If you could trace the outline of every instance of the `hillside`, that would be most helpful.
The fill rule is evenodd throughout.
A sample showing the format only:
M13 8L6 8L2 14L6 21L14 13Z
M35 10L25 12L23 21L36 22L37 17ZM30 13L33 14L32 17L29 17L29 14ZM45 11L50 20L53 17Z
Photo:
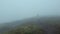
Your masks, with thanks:
M60 34L60 17L59 16L56 16L56 17L54 16L54 17L40 17L40 18L39 17L33 17L34 18L24 19L24 20L15 21L16 22L6 23L6 24L4 24L5 25L0 27L0 32L1 34L21 34L22 33L22 34ZM26 32L27 29L27 32ZM17 33L16 32L17 31ZM31 33L31 32L33 32ZM27 28L26 27L27 27ZM25 28L26 28L26 29ZM32 28L32 29L31 29ZM30 30L29 29L30 29ZM24 32L23 31L24 31ZM40 31L41 31L41 32ZM23 33L22 32L23 32ZM35 33L34 33L35 32Z

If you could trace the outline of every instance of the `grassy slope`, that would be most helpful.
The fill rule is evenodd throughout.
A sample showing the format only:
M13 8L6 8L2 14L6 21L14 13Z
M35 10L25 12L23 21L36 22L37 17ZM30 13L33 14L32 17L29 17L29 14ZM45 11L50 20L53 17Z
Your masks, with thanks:
M31 18L31 21L29 21L17 26L16 28L12 29L11 30L11 31L4 32L3 34L57 34L57 33L60 34L60 16L59 18L57 17L50 17L48 18L44 18L46 19L40 18L42 19L38 18L40 19L34 19L32 20ZM34 22L34 20L35 20L35 21ZM43 32L44 33L42 33L42 32ZM45 33L46 32L48 33Z

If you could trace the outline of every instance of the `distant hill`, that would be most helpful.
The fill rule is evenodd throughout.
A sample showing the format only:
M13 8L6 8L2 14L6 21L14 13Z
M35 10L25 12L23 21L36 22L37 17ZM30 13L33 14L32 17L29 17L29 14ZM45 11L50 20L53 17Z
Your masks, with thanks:
M58 34L56 33L60 34L59 31L60 33L60 28L59 30L60 26L60 16L55 16L51 17L53 16L49 17L45 16L47 17L33 17L28 19L20 20L9 23L2 24L0 27L0 34L6 34L11 31L15 31L14 32L23 26L34 25L38 26L37 29L39 27L41 29L46 33L42 33L45 34ZM11 34L12 34L12 33L11 32Z

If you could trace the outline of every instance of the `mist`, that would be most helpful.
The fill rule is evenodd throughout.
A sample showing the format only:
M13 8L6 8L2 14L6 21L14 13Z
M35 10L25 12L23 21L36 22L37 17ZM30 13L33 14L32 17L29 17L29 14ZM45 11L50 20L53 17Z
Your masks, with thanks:
M60 15L60 0L0 0L0 23L3 23L16 20L19 20L32 17L36 16L38 14L41 16L52 16L56 15L54 16Z

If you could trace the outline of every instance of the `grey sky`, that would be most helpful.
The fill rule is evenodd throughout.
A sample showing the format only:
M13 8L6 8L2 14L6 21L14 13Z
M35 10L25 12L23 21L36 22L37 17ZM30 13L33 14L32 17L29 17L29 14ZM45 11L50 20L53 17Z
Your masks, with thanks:
M39 12L40 16L49 15L59 15L60 11L60 0L0 0L0 23L11 21L22 19L31 17L36 16L37 12L38 14Z

